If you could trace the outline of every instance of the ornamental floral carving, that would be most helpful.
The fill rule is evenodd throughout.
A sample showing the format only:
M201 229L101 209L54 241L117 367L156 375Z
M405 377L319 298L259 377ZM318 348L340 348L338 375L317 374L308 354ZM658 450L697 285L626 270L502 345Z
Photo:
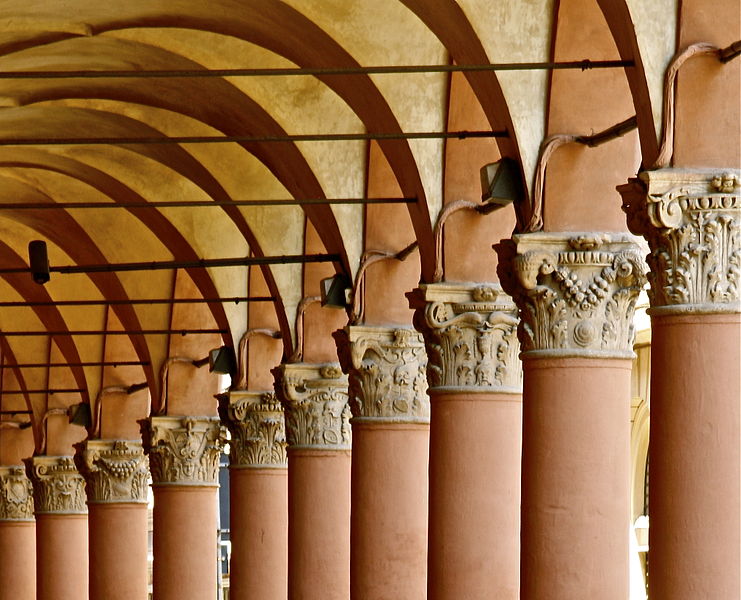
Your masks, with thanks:
M677 169L665 169L640 173L640 178L618 188L623 197L623 209L628 216L627 222L631 231L646 238L650 251L647 261L650 268L649 279L651 286L649 294L652 307L682 307L686 310L739 310L741 277L741 171L706 171L693 172Z
M220 415L231 433L230 448L230 466L239 468L248 467L285 467L287 463L286 448L286 438L283 409L274 392L233 391L220 397Z
M350 410L348 404L348 380L337 364L321 364L293 363L282 365L273 370L275 381L275 390L284 410L286 435L289 448L351 449Z
M520 311L521 320L518 333L522 351L551 351L589 356L630 356L635 333L632 323L636 300L645 282L645 266L638 247L629 235L600 233L578 234L539 232L513 235L513 240L496 245L500 258L500 275L503 288L511 294Z
M75 445L77 452L75 459L79 470L86 480L86 490L89 504L94 503L147 503L148 461L140 442L125 440L88 440Z
M217 417L169 416L158 416L140 421L145 451L149 457L150 469L154 485L215 486L218 482L219 460L223 443L226 437L226 431Z
M354 419L392 420L402 422L429 422L430 409L425 372L427 361L422 334L410 329L361 326L349 326L334 333L342 368L349 376L350 405Z
M27 475L32 482L36 515L43 514L87 514L84 479L76 467L72 456L36 456L25 460Z
M24 467L19 466L5 466L0 468L0 521L34 521L33 489L31 482L26 475Z
M517 309L510 296L504 293L499 284L467 284L442 283L423 286L408 295L411 307L415 309L414 325L424 336L428 359L427 378L430 388L475 391L520 391L522 384L522 374L517 336Z

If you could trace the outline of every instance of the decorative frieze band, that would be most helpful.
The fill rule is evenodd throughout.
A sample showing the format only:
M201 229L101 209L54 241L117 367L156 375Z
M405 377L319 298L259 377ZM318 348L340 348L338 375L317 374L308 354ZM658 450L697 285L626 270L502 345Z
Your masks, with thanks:
M226 432L218 417L196 416L158 416L140 421L145 452L149 455L150 469L154 486L176 485L181 486L218 486L219 459Z
M86 514L87 510L84 478L77 470L72 456L36 456L31 458L24 459L26 466L26 472L33 485L34 506L36 515L47 514Z
M411 307L415 309L414 325L424 336L428 358L427 379L430 388L436 391L495 392L522 392L522 371L519 353L517 308L510 296L504 293L499 284L450 283L423 284L408 295Z
M19 466L0 466L0 521L34 521L33 489L31 482L26 475L24 467Z
M85 441L75 445L77 452L75 459L78 469L85 479L88 504L121 503L147 503L148 475L148 461L141 442L128 440L94 440Z
M652 314L679 313L740 312L741 306L741 170L702 170L662 169L643 172L628 184L617 188L622 194L629 230L647 239L650 249L648 258Z
M414 423L429 423L430 407L425 372L427 361L422 334L411 329L363 326L347 326L334 334L342 367L349 376L350 405L354 422L371 421Z
M219 397L219 409L222 420L227 426L231 434L230 443L230 464L232 468L285 468L287 464L285 423L283 409L274 392L232 391Z
M539 232L527 234L518 234L496 246L500 258L499 269L502 286L513 298L519 309L521 321L518 331L522 351L527 355L601 357L632 357L632 346L635 334L633 320L636 300L645 283L645 265L638 246L630 235L617 233L562 233Z
M289 449L297 449L349 450L351 446L350 409L348 405L348 380L337 363L323 364L290 363L281 365L272 371L275 378L275 390L284 408L286 435Z

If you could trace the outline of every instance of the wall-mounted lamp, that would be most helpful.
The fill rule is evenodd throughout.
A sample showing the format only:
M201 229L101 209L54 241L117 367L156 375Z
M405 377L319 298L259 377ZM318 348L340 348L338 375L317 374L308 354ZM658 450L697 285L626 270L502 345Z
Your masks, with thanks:
M50 279L50 270L48 258L46 242L39 240L35 240L28 243L29 260L29 264L33 279L37 284L46 284Z
M90 407L88 403L83 402L69 407L68 411L69 423L72 424L83 427L89 427L92 423L92 419Z
M346 308L350 302L349 296L352 288L352 284L347 276L341 274L337 274L331 277L321 280L320 284L321 292L321 305L333 308Z
M523 195L522 190L522 184L517 161L510 158L503 158L498 161L483 166L480 171L482 191L482 199L485 204L478 212L488 213L521 199Z
M226 346L221 346L210 351L209 356L209 371L218 373L234 375L237 369L236 359L233 348Z

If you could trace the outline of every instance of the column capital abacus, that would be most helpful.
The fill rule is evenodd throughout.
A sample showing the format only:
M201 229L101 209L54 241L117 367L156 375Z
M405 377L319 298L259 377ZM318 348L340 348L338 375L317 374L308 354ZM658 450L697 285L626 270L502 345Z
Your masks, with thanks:
M141 442L133 440L108 440L90 439L74 445L77 450L75 459L78 469L85 479L88 504L129 503L147 503L148 461Z
M338 349L338 354L343 369L349 376L350 405L354 422L429 423L430 407L425 372L427 361L423 338L419 332L408 328L355 325L346 327L333 333Z
M219 460L226 432L218 417L204 416L154 416L140 421L144 448L149 457L150 469L154 487L163 486L218 486Z
M289 449L342 450L351 449L350 410L348 404L348 380L337 363L318 364L298 363L287 363L279 366L272 370L275 380L275 391L284 409L286 434Z
M85 480L77 470L72 456L35 456L24 460L27 475L32 482L35 511L36 515L52 514L61 515L87 514L85 487Z
M520 311L518 334L524 358L547 357L631 358L635 331L632 322L637 298L645 283L645 265L634 239L630 234L589 232L539 232L526 234L517 234L495 246L499 255L499 272L503 288L512 296Z
M285 468L287 464L285 424L283 409L274 391L241 391L231 391L219 397L219 410L222 420L231 432L230 447L230 468Z
M649 267L651 314L741 313L741 169L662 169L641 172L637 178L618 188L623 198L623 209L626 213L628 226L631 231L646 238L651 251L647 259Z
M0 521L34 521L33 487L27 475L23 466L0 466Z
M414 325L424 336L428 356L427 377L430 388L437 392L499 392L520 393L522 388L522 374L517 336L517 309L511 297L496 283L447 283L421 284L419 288L407 294L411 308L415 308Z

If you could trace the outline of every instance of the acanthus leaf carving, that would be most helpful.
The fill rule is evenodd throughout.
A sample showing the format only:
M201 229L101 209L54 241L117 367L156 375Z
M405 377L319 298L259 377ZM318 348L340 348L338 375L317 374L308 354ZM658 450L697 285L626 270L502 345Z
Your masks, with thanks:
M141 428L145 452L148 454L153 485L214 486L218 484L219 459L226 436L226 431L217 417L197 416L157 416L139 421Z
M141 442L129 440L98 440L92 439L75 445L77 452L75 459L79 471L85 478L88 503L146 503L148 484L148 461Z
M289 449L301 449L347 450L351 449L350 409L348 405L348 381L337 364L286 363L272 370L275 380L275 391L284 409L286 437Z
M0 521L34 521L34 508L32 483L26 475L25 470L22 466L0 466Z
M35 509L35 514L86 514L87 510L84 478L77 470L72 456L35 456L31 458L24 459L27 474L32 483Z
M285 426L283 410L273 391L252 392L248 391L233 391L220 398L219 411L231 434L230 445L230 465L238 468L251 467L255 468L286 467L287 463Z

